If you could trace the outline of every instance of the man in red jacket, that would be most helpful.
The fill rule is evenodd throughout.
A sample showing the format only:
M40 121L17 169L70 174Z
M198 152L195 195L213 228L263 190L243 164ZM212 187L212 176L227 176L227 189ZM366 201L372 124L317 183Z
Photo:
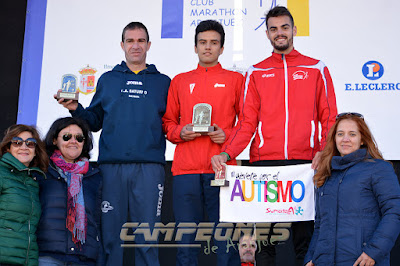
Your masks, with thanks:
M220 171L222 168L221 164L233 159L241 153L255 134L250 150L250 163L255 166L278 166L311 163L313 170L317 168L320 156L320 152L324 147L328 131L335 121L337 113L335 94L332 81L327 67L320 61L303 55L294 49L293 38L297 32L292 15L285 7L277 6L269 11L266 17L267 36L273 47L272 56L257 64L250 67L246 75L244 91L240 103L239 121L222 148L222 153L212 158L212 164L215 171ZM292 236L296 254L297 265L302 265L312 234L313 222L300 222L292 224ZM283 242L276 246L262 246L262 253L257 255L257 265L275 265L275 249L283 249L290 246L288 242ZM322 139L319 141L319 122L322 127ZM294 258L290 265L295 264Z
M226 70L222 68L218 60L224 49L225 34L222 25L216 21L208 20L200 22L196 29L195 42L195 51L199 57L199 61L197 69L177 75L172 81L168 94L167 109L163 119L163 128L169 141L177 145L175 151L172 167L173 179L173 205L176 222L194 222L198 223L204 220L203 214L205 208L210 222L219 223L219 188L210 186L210 181L214 179L214 172L211 165L211 156L221 152L221 147L229 137L234 126L239 109L239 102L243 79L243 74ZM218 265L241 265L237 249L227 247L226 242L214 241L217 246L217 255ZM194 105L199 104L210 104L212 108L210 125L214 125L215 131L207 133L199 133L192 130L193 123L202 123L210 119L209 115L202 111L198 111L197 119L192 120ZM198 248L178 248L177 257L177 265L197 265ZM185 244L194 243L194 234L182 240Z

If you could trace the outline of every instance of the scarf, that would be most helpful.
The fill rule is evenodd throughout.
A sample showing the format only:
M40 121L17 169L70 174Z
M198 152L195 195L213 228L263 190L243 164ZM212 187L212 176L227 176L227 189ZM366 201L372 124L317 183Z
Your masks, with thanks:
M85 243L86 236L87 222L83 193L82 179L84 174L86 174L89 168L89 162L87 158L82 158L75 163L68 163L64 160L60 151L56 149L50 158L56 166L57 170L67 183L68 188L66 228L72 233L72 240L77 246Z

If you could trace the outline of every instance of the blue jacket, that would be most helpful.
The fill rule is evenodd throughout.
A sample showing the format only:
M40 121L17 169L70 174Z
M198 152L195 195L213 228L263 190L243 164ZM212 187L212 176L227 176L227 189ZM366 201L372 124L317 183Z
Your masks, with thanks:
M367 153L366 149L360 149L343 157L334 156L332 160L332 175L326 181L324 185L316 190L316 209L315 230L304 263L312 260L315 265L352 265L363 252L375 260L376 265L390 265L390 252L396 240L400 230L400 186L396 175L390 163L377 159L372 159Z
M47 179L39 179L39 195L42 208L42 212L37 231L37 240L39 248L39 256L51 256L62 261L80 263L84 263L85 265L94 264L101 256L100 252L102 251L100 234L101 230L100 226L101 212L101 191L102 177L98 169L91 164L89 170L83 177L83 189L87 219L87 234L85 243L80 248L75 245L72 240L72 233L66 228L67 208L67 184L57 171L52 161L46 174Z
M78 109L70 113L75 117L80 117L87 121L92 131L102 131L99 143L99 163L158 163L165 164L165 138L162 128L162 117L166 111L167 94L170 82L170 78L158 71L154 65L147 65L146 69L136 74L131 71L124 61L119 65L115 66L113 70L105 73L99 79L95 94L89 107L85 109L79 104Z

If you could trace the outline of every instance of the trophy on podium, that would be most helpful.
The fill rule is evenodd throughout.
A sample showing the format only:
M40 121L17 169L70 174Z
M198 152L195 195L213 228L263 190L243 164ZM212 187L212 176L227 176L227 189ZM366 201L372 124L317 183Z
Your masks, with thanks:
M210 181L212 182L209 184L212 186L224 187L229 186L229 182L230 181L226 180L226 166L227 166L224 162L222 165L222 170L217 172L215 175L215 179Z
M69 74L65 74L67 75L63 75L61 85L61 91L57 91L57 99L64 98L66 101L71 100L78 100L79 96L79 91L78 93L76 85L77 83L77 78L75 75Z
M193 116L192 120L193 126L188 127L188 130L201 133L206 133L214 131L214 126L211 126L211 119L212 107L210 104L204 103L198 103L200 104L196 104L193 108Z

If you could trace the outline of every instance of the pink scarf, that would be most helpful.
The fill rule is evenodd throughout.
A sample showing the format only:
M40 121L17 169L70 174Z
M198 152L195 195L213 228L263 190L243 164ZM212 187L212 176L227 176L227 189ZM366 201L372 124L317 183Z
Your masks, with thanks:
M82 158L78 161L74 163L68 163L64 160L60 151L56 149L50 158L55 164L60 175L66 180L68 187L67 212L66 227L72 234L72 240L77 245L85 243L86 236L87 220L84 201L82 181L83 175L86 174L89 168L89 162L87 158Z

